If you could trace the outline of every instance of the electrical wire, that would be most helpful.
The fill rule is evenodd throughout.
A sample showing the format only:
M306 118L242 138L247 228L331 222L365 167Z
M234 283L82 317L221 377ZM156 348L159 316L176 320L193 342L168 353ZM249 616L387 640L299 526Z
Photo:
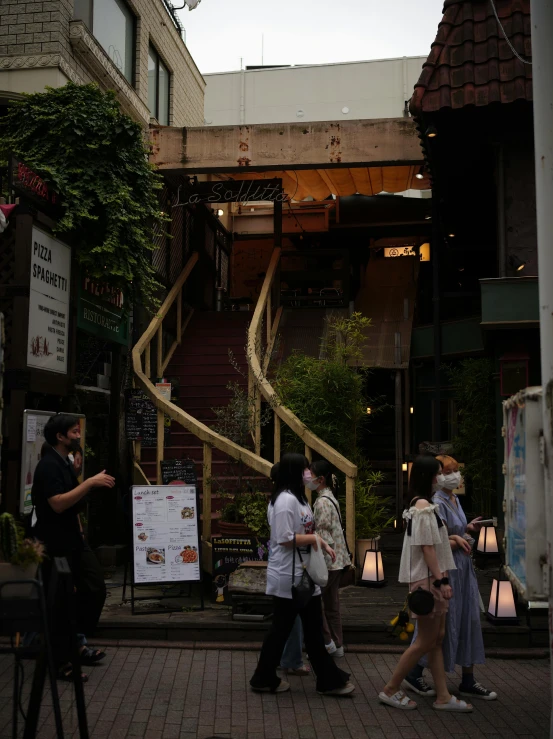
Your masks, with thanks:
M523 58L516 50L508 37L502 24L499 18L495 5L494 0L490 0L491 5L497 22L503 34L503 35L515 57L525 64L532 65L532 61Z

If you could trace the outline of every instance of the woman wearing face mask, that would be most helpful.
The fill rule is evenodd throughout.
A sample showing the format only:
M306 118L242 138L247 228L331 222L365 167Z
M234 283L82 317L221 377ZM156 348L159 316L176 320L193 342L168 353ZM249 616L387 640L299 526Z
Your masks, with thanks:
M294 581L298 583L303 573L302 560L309 556L309 548L321 546L331 559L335 559L334 551L314 533L315 526L312 512L305 495L305 486L311 478L308 460L301 454L285 454L282 458L276 476L275 487L268 510L268 518L270 526L270 557L267 568L267 594L273 596L273 618L271 628L262 647L257 667L250 683L253 690L260 692L283 692L290 689L289 683L279 678L275 673L298 614L302 621L306 648L316 679L316 691L323 695L348 695L355 689L347 673L340 670L326 649L323 634L321 593L318 585L305 606L301 608L292 597L292 571L294 567ZM294 566L294 547L297 549Z
M456 568L450 574L450 578L453 594L446 622L446 631L443 647L444 662L446 672L454 672L456 664L462 667L462 681L459 687L460 694L489 701L497 699L497 694L475 680L473 670L474 664L484 664L485 657L480 618L480 599L477 580L470 555L474 536L480 530L479 517L468 523L459 500L453 491L461 486L461 477L457 461L449 456L441 456L437 458L443 466L442 474L438 475L433 501L438 507L440 516L447 527ZM424 681L423 672L425 664L421 661L408 676L405 681L405 687L421 695L433 696L435 691Z
M310 470L312 477L311 481L306 484L308 488L317 492L318 496L314 506L314 515L317 532L335 552L337 558L333 561L325 555L326 562L329 572L328 584L322 590L323 614L323 627L326 649L335 658L343 657L344 653L339 594L340 579L343 569L351 565L351 559L343 532L342 523L339 504L335 496L335 479L329 463L325 460L319 460L312 463Z

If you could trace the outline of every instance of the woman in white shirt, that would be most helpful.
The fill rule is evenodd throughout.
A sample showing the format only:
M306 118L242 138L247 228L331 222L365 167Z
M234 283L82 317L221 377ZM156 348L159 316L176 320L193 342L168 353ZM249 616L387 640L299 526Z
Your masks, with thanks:
M290 689L290 684L279 678L276 673L284 648L298 614L302 620L306 649L317 679L316 686L317 692L324 695L346 695L354 691L354 686L349 680L349 674L339 669L325 647L323 634L321 592L317 585L307 605L301 609L292 598L292 584L293 550L296 545L294 580L298 584L303 572L303 565L299 554L305 563L309 557L310 547L321 547L333 560L335 556L332 549L314 533L315 529L313 515L305 495L305 484L311 478L308 460L301 454L285 454L281 460L268 514L271 531L266 593L273 596L273 618L271 628L264 642L256 670L250 682L252 689L259 692L283 692Z
M410 508L403 513L408 525L404 538L399 577L400 582L409 583L410 593L420 588L431 592L434 598L434 609L426 616L411 614L418 622L418 637L402 655L390 680L379 694L380 701L392 707L404 710L414 710L418 705L409 699L399 688L407 675L424 655L428 654L428 663L435 683L436 697L433 707L442 711L471 712L473 706L450 695L447 685L442 652L442 643L445 632L445 620L452 591L447 575L449 570L455 569L448 532L437 512L437 506L430 503L433 485L440 468L440 464L434 457L417 457L412 467L409 485Z

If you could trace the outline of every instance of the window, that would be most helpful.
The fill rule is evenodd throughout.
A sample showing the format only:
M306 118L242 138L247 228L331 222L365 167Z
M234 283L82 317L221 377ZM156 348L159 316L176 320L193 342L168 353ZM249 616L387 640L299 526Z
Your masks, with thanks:
M133 83L134 52L135 40L135 20L134 16L123 0L75 0L74 13L75 19L84 21L99 43L115 65L130 83Z
M170 75L169 71L154 48L150 44L148 59L148 103L151 116L156 118L161 125L169 125L170 95Z

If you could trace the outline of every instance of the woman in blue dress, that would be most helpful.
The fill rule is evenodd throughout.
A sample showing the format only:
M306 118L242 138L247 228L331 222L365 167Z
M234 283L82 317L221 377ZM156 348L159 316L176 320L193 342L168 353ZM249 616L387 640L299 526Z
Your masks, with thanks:
M456 664L462 666L462 681L459 687L461 695L488 700L496 700L498 695L474 679L473 666L486 663L480 619L480 598L476 576L470 555L473 541L472 536L480 530L479 517L468 523L460 502L453 491L460 486L461 478L457 461L448 456L438 456L438 460L442 465L442 474L437 477L437 488L432 501L438 505L440 516L447 526L454 559L457 568L449 573L453 593L446 621L446 630L443 646L444 663L446 672L454 672ZM434 696L435 692L422 676L426 664L422 661L410 672L404 682L404 687L421 695Z

